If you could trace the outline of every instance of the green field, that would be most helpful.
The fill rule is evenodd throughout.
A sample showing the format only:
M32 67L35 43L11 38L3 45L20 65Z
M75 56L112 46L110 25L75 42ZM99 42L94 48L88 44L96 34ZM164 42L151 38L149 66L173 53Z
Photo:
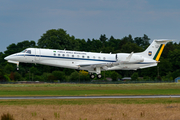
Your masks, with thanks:
M180 98L136 98L132 99L49 99L45 100L43 99L37 100L39 99L31 100L0 100L0 105L89 105L106 104L165 104L180 103Z
M1 84L0 87L0 95L1 97L6 96L96 96L100 96L105 95L103 96L112 95L180 95L180 84L178 83L154 83L156 84L151 83L151 84L146 83L144 84Z
M0 97L11 96L99 96L118 95L180 95L180 84L178 83L157 83L153 84L153 83L149 84L148 83L144 84L1 84L0 87ZM114 104L133 104L164 103L180 103L180 98L158 98L154 99L75 99L67 100L69 99L59 100L55 100L57 99L51 100L0 100L0 105L19 105L38 104L42 104L46 105L55 104L59 105L64 104L107 104L105 103Z
M13 115L15 119L21 120L28 119L37 119L41 120L45 118L49 120L50 119L62 119L73 120L71 119L80 120L84 120L99 119L106 120L123 119L127 120L132 118L149 120L153 119L157 120L162 119L180 119L179 115L180 109L180 98L170 98L144 98L122 99L43 99L5 100L0 100L0 105L1 109L0 114L1 115L8 112ZM77 96L116 95L180 95L180 84L176 83L169 83L165 84L158 83L154 84L0 84L0 97L9 96Z

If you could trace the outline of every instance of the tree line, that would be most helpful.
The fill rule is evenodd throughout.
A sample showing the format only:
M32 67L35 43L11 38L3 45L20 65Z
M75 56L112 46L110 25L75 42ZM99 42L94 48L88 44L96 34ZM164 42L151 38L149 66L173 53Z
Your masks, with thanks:
M108 39L105 34L100 35L99 39L78 39L74 36L70 36L65 30L61 29L52 29L47 31L40 38L37 43L32 40L27 40L17 43L18 44L13 43L8 46L6 51L0 53L0 82L7 81L45 81L50 82L59 80L66 82L75 82L90 81L89 75L86 71L82 71L64 68L54 67L42 65L28 64L24 63L20 63L19 71L16 70L16 65L9 63L3 59L7 56L21 51L27 48L41 48L58 49L62 49L78 51L95 52L110 53L123 53L140 52L144 51L150 44L150 38L145 34L141 37L136 37L134 38L130 35L124 37L120 39L117 39L112 36ZM136 71L131 70L129 71L118 70L116 71L106 71L102 72L102 79L107 78L111 78L115 81L124 77L130 77L134 80L142 80L138 77L143 77L143 80L151 81L156 80L161 80L163 81L172 80L179 76L180 76L180 44L171 42L166 45L164 50L160 59L160 62L157 67L148 68L144 69L140 69Z

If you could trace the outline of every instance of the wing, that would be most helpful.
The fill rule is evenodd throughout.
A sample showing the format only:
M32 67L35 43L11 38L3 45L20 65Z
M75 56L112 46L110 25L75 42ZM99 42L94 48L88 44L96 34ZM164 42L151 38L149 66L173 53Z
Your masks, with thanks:
M106 70L110 67L113 67L119 65L119 62L106 62L108 63L103 63L89 64L79 64L78 66L82 68L84 67L93 68L101 68Z

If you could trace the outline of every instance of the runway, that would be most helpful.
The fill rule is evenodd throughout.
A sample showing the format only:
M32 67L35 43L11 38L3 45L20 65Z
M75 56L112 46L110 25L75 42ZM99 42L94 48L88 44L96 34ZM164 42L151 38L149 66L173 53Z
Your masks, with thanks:
M139 98L180 98L180 95L142 95L144 96L136 95L138 96L134 95L132 96L29 96L25 97L27 96L23 97L25 96L21 97L0 97L0 100L14 100L18 99L16 100L20 99L18 100L29 99L121 99L126 98L130 99Z

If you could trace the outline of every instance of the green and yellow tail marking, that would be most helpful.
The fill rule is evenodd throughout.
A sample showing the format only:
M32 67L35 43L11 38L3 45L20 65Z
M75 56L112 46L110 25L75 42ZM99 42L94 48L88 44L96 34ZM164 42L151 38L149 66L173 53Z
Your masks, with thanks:
M159 59L162 53L165 46L165 44L161 44L153 59L157 61L159 61Z

